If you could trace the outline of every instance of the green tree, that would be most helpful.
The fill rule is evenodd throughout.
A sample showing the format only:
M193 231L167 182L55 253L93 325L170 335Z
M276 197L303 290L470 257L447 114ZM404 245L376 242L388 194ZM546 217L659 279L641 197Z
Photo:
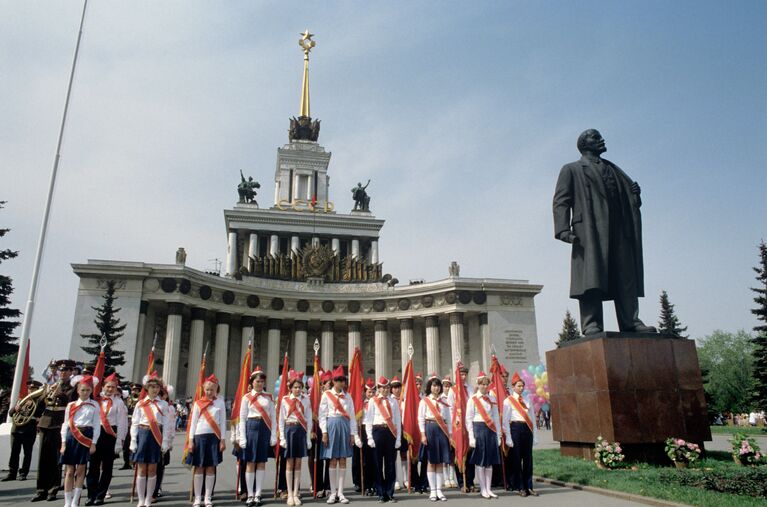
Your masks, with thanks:
M575 340L582 337L577 323L568 310L567 309L563 322L562 331L558 335L558 339L556 342L557 347L559 347L565 342Z
M688 335L683 335L687 330L686 326L681 326L681 323L674 310L675 305L670 303L667 292L663 290L660 296L661 313L658 328L659 333L669 335L678 338L687 339Z
M707 372L704 387L706 393L710 395L713 412L735 412L740 413L750 411L754 380L753 375L753 345L751 335L742 329L734 334L718 330L700 340L698 352L701 370Z
M95 334L81 334L82 338L87 340L90 345L81 346L82 350L94 357L94 363L101 349L100 341L104 336L105 342L105 372L107 376L114 371L116 366L125 365L124 352L115 348L116 343L123 334L127 324L121 324L117 315L121 309L114 306L117 299L115 295L115 280L106 281L107 288L103 296L104 302L100 307L92 307L96 312L95 323L99 333Z
M756 316L760 323L753 328L755 334L753 338L754 382L753 401L760 410L767 410L767 246L763 240L759 246L760 261L758 266L754 268L759 286L751 289L757 294L754 300L757 306L750 311Z
M0 388L11 388L15 369L15 365L18 358L18 339L12 335L21 322L17 321L21 313L18 309L9 308L11 295L13 291L12 279L7 276L0 274ZM5 249L0 251L0 262L18 257L18 251ZM4 236L10 229L0 227L0 238ZM0 210L4 207L6 201L0 201Z

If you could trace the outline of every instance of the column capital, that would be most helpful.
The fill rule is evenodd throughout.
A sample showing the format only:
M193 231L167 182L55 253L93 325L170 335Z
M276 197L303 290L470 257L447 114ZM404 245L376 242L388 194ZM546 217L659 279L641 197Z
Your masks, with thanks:
M334 321L323 321L325 320L321 321L321 328L323 332L332 332L334 329Z
M434 315L431 315L424 317L426 327L438 327L438 316Z
M207 314L207 310L203 308L196 307L192 307L191 310L191 319L194 320L203 320L205 319Z
M361 322L359 321L347 321L348 329L351 332L359 332L361 328Z
M256 321L256 317L252 316L243 316L241 319L241 327L255 327Z
M281 319L277 319L272 318L268 319L268 329L273 330L280 330L282 322Z
M412 330L413 328L413 319L411 318L402 318L404 319L400 319L400 329L403 330Z
M216 315L216 324L230 324L231 320L231 314L223 312L217 312Z
M458 324L463 324L464 318L464 314L461 312L454 312L449 315L450 319L450 323L451 325Z
M168 304L168 315L181 315L183 311L185 305L181 303L173 302L169 303Z
M487 325L488 323L488 313L480 313L479 316L479 321L480 325Z
M146 301L142 300L141 302L140 300L140 314L146 315L148 309L149 303L150 302Z
M387 331L387 321L385 320L375 320L374 323L375 330L376 332L381 331Z
M294 329L296 332L301 331L307 332L308 328L308 321L304 320L295 320L294 323Z

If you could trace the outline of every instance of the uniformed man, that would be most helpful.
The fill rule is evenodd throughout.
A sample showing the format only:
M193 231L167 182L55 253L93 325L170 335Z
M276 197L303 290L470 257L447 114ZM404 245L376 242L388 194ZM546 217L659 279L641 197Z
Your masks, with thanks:
M2 482L16 480L26 480L29 470L31 462L33 448L36 436L37 422L44 408L44 403L41 402L37 403L35 413L25 414L25 417L13 417L18 411L21 400L19 400L16 405L10 409L9 414L12 418L13 423L11 430L11 452L8 467L9 472L6 477L2 479ZM27 389L29 394L35 393L42 389L42 383L38 381L30 379L27 383ZM24 452L24 459L19 469L19 460L22 448ZM31 410L33 405L29 405L26 410ZM17 423L18 420L21 424Z
M63 424L66 407L69 402L77 399L75 388L69 384L75 364L73 360L65 359L56 362L59 378L57 382L47 386L44 398L45 408L38 423L39 443L39 458L36 489L36 495L30 500L34 502L45 500L54 501L61 483L61 467L59 463L59 453L61 446L61 425Z
M128 386L130 387L130 392L125 402L128 413L128 427L130 427L133 413L136 405L139 401L142 388L142 384L138 383L132 383ZM122 447L124 463L120 470L132 469L129 447L130 443L130 436L128 433L124 438Z

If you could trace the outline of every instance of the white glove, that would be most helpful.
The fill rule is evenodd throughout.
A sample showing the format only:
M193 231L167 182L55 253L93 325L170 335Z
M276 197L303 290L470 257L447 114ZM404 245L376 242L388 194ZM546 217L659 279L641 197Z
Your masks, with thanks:
M475 448L476 446L476 442L475 438L470 438L469 441L469 447L471 448Z
M284 449L288 448L287 447L287 441L284 439L280 439L280 446Z
M169 450L169 446L167 444L163 444L161 447L161 451L163 454L167 452Z
M363 447L362 446L362 442L359 436L357 435L354 436L355 445L359 448Z
M513 448L513 442L511 438L509 437L507 437L506 442L506 446L509 448Z
M131 453L135 453L137 450L137 444L136 440L131 440L131 442L129 445L129 450Z
M239 447L243 449L246 447L246 439L239 439L238 442Z
M120 444L116 444L114 450L115 455L119 455L122 451L122 445Z
M277 439L276 436L272 436L270 440L270 447L274 447L277 443ZM244 449L244 446L240 446L243 447Z
M312 442L310 438L308 436L307 439L307 450L311 449L312 447Z
M395 449L400 449L401 447L401 439L398 438L395 443Z
M502 443L502 439L500 435L497 438L497 445L500 447Z
M370 438L368 438L367 443L368 441L368 446L371 448L375 448L375 444L374 439Z

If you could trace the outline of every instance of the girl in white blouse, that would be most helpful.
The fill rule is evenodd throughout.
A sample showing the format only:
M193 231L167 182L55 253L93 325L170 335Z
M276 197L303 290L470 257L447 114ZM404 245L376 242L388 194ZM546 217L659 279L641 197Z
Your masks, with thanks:
M427 462L427 476L430 489L430 501L447 501L442 491L444 480L443 467L450 463L450 440L452 432L449 406L442 395L443 387L439 378L434 374L427 382L424 395L419 404L418 413L418 423L421 436L420 460Z
M72 378L70 382L77 390L78 400L71 402L66 406L64 421L61 428L61 437L62 441L60 463L65 465L64 487L65 507L78 506L81 495L89 456L96 451L96 443L100 434L100 424L99 405L90 398L94 385L98 383L98 379L89 375L83 376L79 375Z
M186 464L193 466L194 507L200 507L204 479L205 491L204 502L206 507L212 507L212 497L216 474L216 468L221 462L226 443L223 436L226 426L226 409L224 401L218 395L220 388L218 379L212 374L205 380L203 387L205 396L194 403L191 413L188 437L188 452Z
M301 459L307 455L307 450L311 449L312 443L310 438L312 427L312 411L308 397L302 396L303 382L303 372L295 372L288 380L289 395L283 397L280 402L279 431L280 446L284 449L284 456L286 460L287 505L303 505L298 495L298 485L300 480Z
M481 371L477 378L477 391L467 402L465 422L469 439L469 447L474 448L468 463L475 465L476 476L479 482L481 495L485 498L499 498L496 494L491 491L492 466L500 464L500 454L499 447L501 443L502 430L498 415L497 402L493 394L488 392L490 378Z

